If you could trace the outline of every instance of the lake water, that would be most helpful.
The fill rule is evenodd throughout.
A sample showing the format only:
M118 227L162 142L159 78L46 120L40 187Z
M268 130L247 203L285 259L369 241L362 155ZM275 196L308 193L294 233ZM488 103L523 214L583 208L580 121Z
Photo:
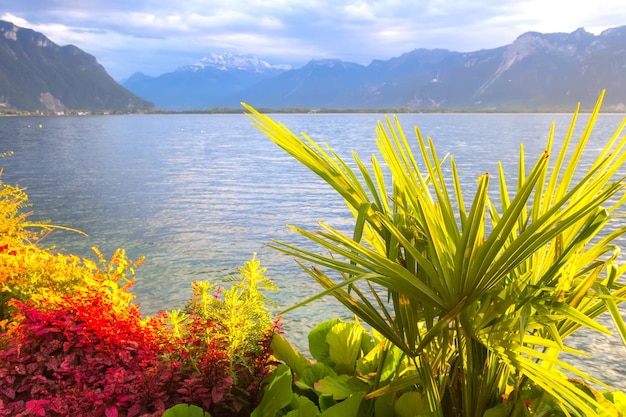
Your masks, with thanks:
M190 283L196 280L217 281L232 274L255 253L281 291L269 297L285 308L318 292L318 286L287 257L264 246L272 239L304 244L303 240L285 227L287 223L314 229L318 220L349 229L351 218L342 201L323 183L256 130L245 115L130 115L74 117L0 117L0 151L14 151L14 155L0 160L4 172L1 181L26 187L36 219L50 219L53 223L83 230L89 237L56 230L47 240L47 245L55 245L82 256L93 257L90 247L99 247L107 257L118 247L125 248L132 259L145 255L146 261L138 270L134 292L144 314L181 307L191 294ZM451 152L468 189L483 172L496 172L498 159L509 173L515 174L520 142L525 144L529 164L542 153L552 121L556 121L556 139L560 143L569 125L571 115L549 114L407 114L398 115L408 137L416 124L424 134L432 137L440 154ZM305 132L319 142L326 141L347 160L354 149L366 162L375 150L375 127L382 114L304 114L300 115L273 115L296 132ZM595 359L585 362L584 368L626 390L626 369L620 362L626 350L617 338L581 335L567 340L593 354ZM287 314L283 319L288 337L303 349L310 327L321 320L340 315L343 310L331 297ZM599 150L617 127L623 115L602 115L593 134ZM579 132L588 116L581 115Z

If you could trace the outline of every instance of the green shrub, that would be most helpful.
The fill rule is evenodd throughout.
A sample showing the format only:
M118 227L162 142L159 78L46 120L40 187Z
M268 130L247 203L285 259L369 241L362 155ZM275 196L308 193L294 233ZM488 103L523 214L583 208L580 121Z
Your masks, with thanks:
M181 363L182 369L190 373L189 383L180 391L183 395L182 402L198 405L215 416L229 416L248 415L260 401L260 384L269 371L272 363L270 345L272 338L281 326L266 307L267 300L262 290L275 290L273 283L263 275L265 269L260 267L260 262L253 257L240 271L241 278L226 291L208 282L196 282L193 286L193 297L184 310L170 312L167 319L174 337L171 343L176 347L166 360Z

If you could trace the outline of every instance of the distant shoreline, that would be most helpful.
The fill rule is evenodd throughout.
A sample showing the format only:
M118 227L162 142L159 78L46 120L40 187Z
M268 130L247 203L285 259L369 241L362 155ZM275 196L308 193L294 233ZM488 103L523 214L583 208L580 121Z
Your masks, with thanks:
M276 109L260 107L255 109L264 114L500 114L548 114L571 113L572 109L446 109L427 109L393 108L353 109L338 109L280 108ZM141 110L131 111L123 110L101 111L70 110L62 112L57 112L9 110L0 110L0 116L76 116L109 115L150 114L244 114L245 110L241 108L212 108L205 110ZM601 114L626 114L626 110L608 109ZM591 112L591 109L580 109L581 113Z

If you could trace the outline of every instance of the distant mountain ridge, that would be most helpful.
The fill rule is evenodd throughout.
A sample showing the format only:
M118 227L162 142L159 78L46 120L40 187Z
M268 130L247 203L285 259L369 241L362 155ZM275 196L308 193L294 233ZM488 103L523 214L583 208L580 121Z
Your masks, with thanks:
M365 109L401 107L419 109L482 110L570 110L579 100L586 109L592 107L601 89L606 88L605 110L626 111L626 25L606 30L597 36L581 28L571 33L548 33L530 32L520 35L511 45L465 53L439 49L417 49L388 60L374 60L368 66L337 60L313 60L301 68L289 69L267 65L271 70L257 72L257 67L222 65L219 69L217 63L238 61L243 57L212 55L204 61L212 63L203 67L198 64L153 78L144 78L139 83L131 77L124 85L133 92L152 101L161 109L205 109L213 107L238 107L242 100L256 107L283 108L295 107L314 108ZM252 55L246 55L250 61L260 60Z
M417 49L388 60L376 60L364 65L334 59L314 60L299 68L271 64L254 55L210 54L194 63L156 77L136 73L120 85L111 78L93 56L72 45L59 46L40 33L0 20L0 109L55 112L64 112L69 110L106 111L150 110L154 108L169 110L205 110L211 108L240 108L240 102L244 101L258 108L361 109L409 108L419 110L528 111L570 111L579 100L585 109L591 108L602 89L607 88L604 111L626 111L626 26L610 28L595 36L581 28L569 33L524 33L509 45L471 52L459 52L442 49Z
M272 65L253 55L209 54L193 64L180 67L176 70L156 77L151 77L141 73L134 74L122 84L136 94L153 102L158 108L172 110L204 109L212 107L222 107L224 103L231 102L234 97L261 81L272 78L292 68L286 65Z
M210 68L218 69L223 71L236 70L242 70L260 73L273 70L284 71L292 69L290 65L272 65L252 54L240 55L236 55L228 53L222 54L210 54L202 58L196 63L178 68L176 71L190 71L195 72Z
M154 105L135 95L121 86L111 78L93 56L86 53L73 45L59 46L42 34L29 29L21 28L9 22L0 21L0 109L32 111L61 112L70 110L87 111L110 111L152 109Z

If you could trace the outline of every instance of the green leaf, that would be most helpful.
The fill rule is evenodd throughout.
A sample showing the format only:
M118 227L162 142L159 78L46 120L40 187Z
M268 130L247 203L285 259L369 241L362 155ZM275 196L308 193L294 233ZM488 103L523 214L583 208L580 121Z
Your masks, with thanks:
M357 417L365 392L360 392L353 395L340 403L337 404L330 407L320 414L320 417Z
M178 404L166 410L162 417L211 417L208 412L204 412L202 408L194 405Z
M294 395L290 407L294 409L290 411L284 417L315 417L319 415L319 410L317 406L311 400L306 397L298 395Z
M602 392L602 394L606 399L612 403L617 411L623 414L626 414L626 394L621 391L614 391L610 392Z
M321 394L326 395L332 395L333 399L337 401L347 398L357 392L365 392L369 391L369 385L355 377L347 375L338 375L336 376L328 376L315 383L314 389Z
M406 356L397 346L390 345L387 350L382 367L380 370L380 381L385 382L390 381L396 378L401 367L402 362Z
M332 366L329 353L329 347L326 338L327 334L329 333L333 326L341 322L341 320L337 318L317 324L309 333L308 338L310 354L318 361L326 364Z
M618 330L619 335L621 336L622 341L626 346L626 325L624 322L621 311L618 308L616 300L610 299L605 299L605 304L607 309L611 315Z
M338 374L331 368L329 366L322 363L316 363L308 366L304 368L298 376L298 378L295 383L299 388L306 389L314 390L314 384L328 376L334 377Z
M382 346L385 342L382 342L373 349L367 354L359 359L356 364L355 371L360 375L365 375L372 374L378 371L379 366L379 362L382 356Z
M395 394L389 394L370 400L371 401L375 401L374 410L374 416L379 417L396 417L396 412L395 414L394 408Z
M252 412L251 417L275 417L278 411L290 404L293 396L292 385L292 377L290 367L281 364L273 371L267 379L267 385L264 387L263 394L260 404Z
M301 374L304 369L311 364L311 361L303 356L280 334L274 334L272 337L271 346L270 346L272 353L276 358L285 363L294 371L296 375Z
M397 375L399 366L405 356L403 352L395 346L383 340L380 342L364 356L360 358L357 362L356 370L358 375L366 376L370 374L376 374L379 381L383 382L391 379Z
M361 357L361 344L363 336L367 334L361 325L354 323L336 323L330 330L326 336L326 341L329 348L329 358L335 364L334 368L337 373L351 375L354 373L357 359Z
M337 403L334 399L332 394L320 394L318 398L318 402L320 410L324 411L333 406L337 404Z
M489 409L484 412L483 417L509 417L511 412L511 407L509 403L503 403Z
M395 402L394 407L397 417L425 417L429 415L429 410L428 405L422 393L414 392L406 392L399 397Z

